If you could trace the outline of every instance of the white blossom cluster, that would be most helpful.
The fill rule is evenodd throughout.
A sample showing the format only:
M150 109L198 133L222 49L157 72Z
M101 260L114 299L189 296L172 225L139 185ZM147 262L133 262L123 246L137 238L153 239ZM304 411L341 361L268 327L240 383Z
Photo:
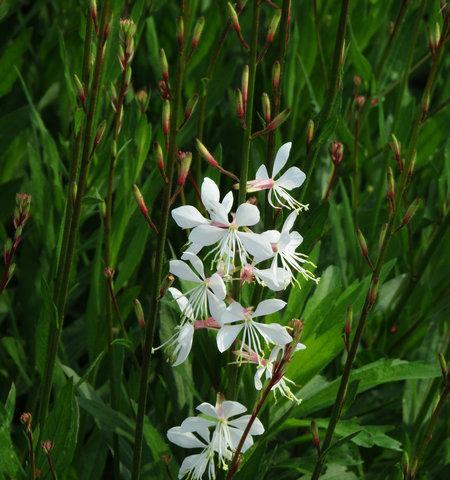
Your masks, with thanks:
M247 193L268 189L268 200L271 207L291 210L280 231L270 230L258 233L252 230L260 221L260 213L256 205L244 203L233 209L234 198L231 190L222 199L216 182L206 177L201 187L201 198L206 216L193 206L187 205L175 208L171 215L179 227L190 230L188 247L179 260L170 260L170 273L189 286L184 292L174 288L168 288L181 313L181 320L172 337L162 345L168 351L174 366L180 365L188 358L192 345L195 331L204 328L215 330L218 351L224 352L233 346L239 362L256 364L255 388L261 390L264 381L271 378L274 364L286 345L293 341L288 329L281 324L261 322L263 318L283 309L287 302L277 298L262 300L256 307L244 306L232 298L233 282L257 282L273 291L280 291L297 282L297 273L310 280L319 281L306 267L312 264L305 255L297 251L303 240L302 235L292 230L300 210L307 208L292 197L290 191L301 186L306 176L298 167L292 167L280 176L280 172L287 163L292 143L286 143L277 151L271 178L263 164L258 170L255 179L247 182ZM179 426L168 430L169 441L186 448L202 448L201 453L189 456L183 461L178 478L201 479L206 471L209 479L215 478L214 458L216 454L223 468L235 449L249 420L249 414L233 420L228 419L242 413L246 410L240 403L220 399L215 407L205 402L196 408L203 416L189 417ZM291 381L283 376L272 388L273 394L279 393L291 400L298 401L288 386ZM244 445L244 450L252 445L252 435L262 434L265 428L256 420ZM206 250L203 260L208 260L213 272L207 274L203 261L198 256ZM269 357L264 357L266 346L272 347ZM297 350L305 348L303 344L297 344Z

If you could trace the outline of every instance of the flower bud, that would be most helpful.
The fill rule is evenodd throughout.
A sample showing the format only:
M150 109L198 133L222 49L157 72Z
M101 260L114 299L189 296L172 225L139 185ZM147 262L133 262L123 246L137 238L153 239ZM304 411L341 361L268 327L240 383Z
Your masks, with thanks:
M237 117L242 121L244 118L244 109L242 93L240 89L236 89L235 92L235 109Z
M70 192L72 204L74 205L76 201L78 188L77 182L73 181L70 186Z
M245 283L250 283L254 282L255 278L253 272L253 266L248 264L241 268L240 275L240 282L241 286Z
M241 29L240 26L238 16L236 11L233 6L229 1L227 5L228 14L233 27L236 32L239 33Z
M143 311L142 305L138 299L134 299L134 309L137 320L140 327L143 328L145 327L145 317Z
M384 243L388 226L386 222L382 227L380 233L378 244L378 249L380 250L382 247Z
M95 136L93 146L93 151L97 147L100 142L101 141L106 129L106 122L104 119L99 125Z
M313 441L313 443L317 451L320 453L321 448L320 443L320 438L318 432L318 428L316 423L313 419L311 422L311 430Z
M367 258L368 256L368 249L367 244L365 238L362 233L360 229L358 227L357 232L357 238L360 250L363 257Z
M430 99L430 94L428 91L422 103L422 122L427 116L429 111Z
M184 120L187 121L191 116L198 102L199 95L196 92L188 101L185 109L184 116Z
M75 73L74 78L75 85L77 92L77 98L84 111L86 111L86 95L84 87L82 83L76 74Z
M29 431L31 430L32 420L32 414L28 412L25 412L21 414L20 419L21 422L24 426L27 431Z
M90 0L90 15L95 27L95 29L98 35L98 20L96 0Z
M162 126L163 132L166 137L169 133L170 126L171 112L170 100L165 100L163 104L162 119Z
M409 181L410 181L413 175L417 156L417 152L415 151L414 150L408 169L407 176Z
M175 280L175 278L172 274L168 274L166 277L164 282L161 288L160 288L158 300L162 299L165 295L167 291L171 286Z
M271 105L270 100L268 95L265 91L262 95L262 107L264 119L267 125L271 120Z
M180 163L179 170L179 174L177 182L179 186L184 186L187 177L189 172L192 160L192 153L190 152L179 152Z
M306 131L306 146L309 148L313 140L314 136L314 131L315 125L313 120L311 119L309 120L308 121Z
M281 9L277 9L274 14L268 27L268 29L266 37L266 43L272 43L279 24L281 16Z
M169 70L167 58L164 49L161 48L159 54L160 52L160 58L161 74L164 81L167 82L169 81Z
M184 27L184 21L183 17L179 16L177 20L177 37L178 45L180 49L183 47L185 34Z
M361 86L362 80L360 76L359 75L355 75L353 78L353 82L356 87L359 88Z
M408 453L405 451L404 450L402 457L402 469L404 477L405 478L412 478L408 475L410 475L410 471L409 458Z
M393 172L391 167L389 166L388 165L387 172L387 195L388 199L392 201L394 199L395 195L395 184Z
M274 62L272 70L272 87L274 91L278 90L280 86L281 70L281 66L279 61L278 60Z
M361 108L364 106L366 99L367 98L363 95L356 95L354 99L354 100L356 107L360 109Z
M209 164L215 168L218 168L219 166L218 162L203 144L199 139L196 139L196 147L198 152L202 158L206 160Z
M440 42L441 34L440 23L436 22L433 29L429 31L428 36L428 43L430 51L433 56L437 53L437 50Z
M248 65L244 65L242 73L241 87L244 107L244 111L245 111L247 103L248 97L248 92L249 72L249 67Z
M279 127L280 125L286 121L289 116L292 110L288 108L279 113L271 122L267 125L265 130L270 131L272 131Z
M154 142L154 150L155 160L158 167L161 172L164 173L165 169L164 160L162 149L159 143L158 142Z
M342 163L343 157L343 148L344 148L342 143L337 141L332 141L329 148L329 153L332 161L335 166L337 167Z
M54 446L54 443L50 440L46 440L42 442L41 441L41 445L42 449L46 455L49 455Z
M115 271L112 267L105 267L104 270L104 274L106 278L111 279L114 277Z
M378 292L379 281L379 277L375 276L374 276L372 280L369 292L368 301L370 309L374 304L377 298Z
M140 110L140 111L143 115L147 110L150 98L149 94L145 90L141 89L135 94L135 98L139 106Z
M407 225L415 214L420 205L421 201L420 199L415 199L412 203L408 208L402 220L402 226Z
M403 171L403 163L401 157L401 145L400 143L394 134L391 135L392 140L389 145L390 145L400 173Z
M148 216L148 209L145 203L145 201L139 189L135 183L133 186L133 191L135 198L135 199L142 214L146 217Z
M447 363L443 354L439 352L438 357L441 371L444 381L448 380L447 379L448 370L447 367Z
M191 49L194 50L196 49L198 45L204 28L205 22L205 21L204 17L200 17L197 21L194 28L191 44Z

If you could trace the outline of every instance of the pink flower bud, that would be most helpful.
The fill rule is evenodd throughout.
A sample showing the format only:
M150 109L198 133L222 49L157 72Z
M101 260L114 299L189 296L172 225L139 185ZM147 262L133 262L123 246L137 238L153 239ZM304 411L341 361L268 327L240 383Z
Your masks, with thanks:
M135 198L135 199L142 214L146 217L148 216L148 212L149 212L144 199L139 189L135 183L133 186L133 191Z
M270 99L267 93L265 91L262 95L262 107L264 119L267 125L271 120L271 106Z
M329 151L331 159L334 165L337 167L342 163L343 157L343 144L337 141L333 141L330 145Z
M219 166L218 162L203 144L199 139L196 139L196 147L198 152L201 156L203 158L212 166L217 169Z
M205 22L205 21L204 17L200 17L197 21L195 25L192 38L191 45L192 50L196 49L198 45L204 28Z
M274 90L278 90L280 85L281 70L281 66L279 61L275 61L273 65L272 74L272 86Z

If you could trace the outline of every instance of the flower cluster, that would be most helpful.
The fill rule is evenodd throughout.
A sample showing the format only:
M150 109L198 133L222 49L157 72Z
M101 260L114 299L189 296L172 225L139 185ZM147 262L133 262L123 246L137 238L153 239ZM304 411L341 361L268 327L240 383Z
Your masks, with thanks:
M183 363L189 355L196 330L206 328L217 332L216 339L218 351L224 352L232 347L238 363L256 364L255 387L259 391L263 386L263 379L270 380L276 363L293 339L287 327L278 323L264 321L265 317L281 311L287 303L279 298L263 299L255 307L242 305L237 299L233 299L233 282L248 283L256 282L275 292L283 291L291 284L298 284L298 274L307 280L319 281L307 267L313 265L305 254L297 252L304 238L293 229L300 211L307 208L292 197L289 192L303 183L305 175L298 167L292 167L279 176L288 159L292 143L286 143L277 152L271 178L263 164L258 170L255 179L247 182L247 193L268 189L268 203L276 209L283 207L291 211L285 220L281 230L270 230L259 233L253 228L260 222L260 213L257 206L251 203L244 203L233 209L234 198L231 190L222 198L218 187L212 179L205 178L201 187L202 211L193 206L187 205L172 209L172 217L180 228L189 229L188 246L180 258L170 261L169 272L181 281L183 292L173 287L168 290L179 308L181 319L172 337L158 348L165 347L174 366ZM202 448L201 453L187 457L181 466L180 477L200 479L206 470L210 478L215 478L214 459L217 453L221 465L225 466L241 437L250 416L244 416L234 420L228 419L247 410L240 403L220 400L215 407L204 403L197 408L204 416L187 418L180 426L168 430L169 441L186 448ZM272 391L294 401L298 401L287 384L293 382L283 376L273 380ZM244 445L244 450L252 444L252 435L263 433L263 426L258 421L253 424ZM265 359L266 346L271 348L271 354ZM295 350L304 349L304 345L298 344ZM210 274L204 264L208 260ZM215 429L212 435L209 430L213 425ZM202 260L199 256L206 251Z

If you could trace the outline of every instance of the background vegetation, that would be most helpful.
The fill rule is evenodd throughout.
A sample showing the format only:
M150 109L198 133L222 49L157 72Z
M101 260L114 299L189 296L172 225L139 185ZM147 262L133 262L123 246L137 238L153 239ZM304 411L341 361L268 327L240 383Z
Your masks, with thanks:
M442 379L437 354L449 354L450 235L447 229L450 185L449 100L448 11L438 0L274 1L275 6L291 3L291 22L282 79L281 109L290 108L290 116L271 137L276 145L293 140L290 163L309 173L300 195L311 206L298 227L304 238L303 249L315 262L322 281L291 290L282 322L300 317L304 322L303 342L308 346L289 367L289 376L300 386L295 392L304 401L298 406L282 399L266 408L260 417L267 432L246 456L236 479L305 478L312 474L318 457L309 427L314 418L322 442L348 356L343 339L351 308L353 315L350 342L366 309L367 321L340 410L342 417L335 430L322 479L413 478L417 459L418 478L441 479L450 478L449 414L445 402L450 382ZM66 200L75 193L68 181L78 133L85 134L84 115L74 74L83 79L84 39L91 6L82 0L0 1L0 242L10 252L16 192L32 194L30 214L14 257L15 271L0 299L0 478L31 478L25 412L32 412L33 449L42 478L52 478L40 441L52 440L51 458L58 478L113 478L115 468L120 468L119 478L130 478L143 334L133 310L133 300L139 298L146 312L153 293L152 257L157 239L134 202L133 183L140 187L153 220L160 222L163 182L153 154L153 141L165 146L161 124L162 102L158 86L161 76L159 49L164 47L173 79L177 54L176 27L181 1L113 0L111 25L91 137L105 121L105 131L90 161L69 282L68 298L53 380L54 385L47 420L39 418L49 345L48 332L62 327L54 295ZM182 86L182 107L197 92L200 102L178 137L178 149L195 151L194 140L200 136L226 170L240 174L243 131L235 111L235 96L248 55L231 27L216 58L217 43L228 22L226 1L191 0L185 33L187 40L198 16L206 17L202 38L186 69ZM224 381L226 365L202 331L189 362L172 369L160 350L153 356L145 421L141 478L176 478L183 452L166 443L165 430L180 423L201 400L213 402ZM110 86L120 82L119 47L119 18L132 18L137 27L130 88L125 96L122 129L116 136ZM410 222L392 235L375 278L361 253L356 229L363 233L373 263L378 257L380 231L389 219L389 166L395 182L395 231L413 201L421 199ZM253 131L264 128L260 98L267 91L273 102L272 67L284 44L278 32L257 69ZM104 256L104 216L113 141L117 144L109 265ZM166 339L179 318L171 302L163 300L156 330L157 344ZM250 177L267 156L267 136L260 136L251 143ZM194 155L193 178L211 176L228 189L233 183ZM237 399L250 408L256 399L250 371L245 369ZM343 143L343 158L328 196L325 192L334 167L328 151L333 140ZM186 239L170 220L166 255L179 251ZM266 30L275 11L271 2L262 2L259 48L262 52ZM250 42L253 1L248 1L240 17L241 33ZM112 311L104 267L114 268L114 291L121 322ZM397 161L390 145L394 133L402 147ZM183 194L189 203L197 200L189 180ZM307 126L311 118L315 124L313 143L307 143ZM148 91L149 103L144 105L135 99L138 91ZM119 451L120 466L114 465L112 451ZM94 46L87 64L95 62ZM110 384L117 394L112 404ZM105 2L98 2L99 18Z

